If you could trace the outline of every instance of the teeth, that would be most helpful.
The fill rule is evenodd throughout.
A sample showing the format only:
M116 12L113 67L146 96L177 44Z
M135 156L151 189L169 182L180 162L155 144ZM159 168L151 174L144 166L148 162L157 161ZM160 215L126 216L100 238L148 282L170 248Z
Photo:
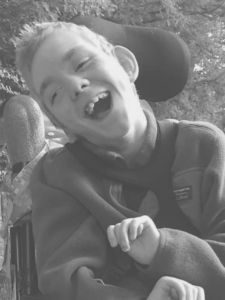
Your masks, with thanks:
M89 103L85 109L86 114L90 116L93 112L94 110L94 103L92 102L90 103Z
M109 94L106 92L104 92L98 95L99 100L100 99L104 98Z
M103 92L94 97L90 103L86 106L85 111L88 116L92 115L94 110L95 103L96 103L101 99L105 98L108 94L107 92Z

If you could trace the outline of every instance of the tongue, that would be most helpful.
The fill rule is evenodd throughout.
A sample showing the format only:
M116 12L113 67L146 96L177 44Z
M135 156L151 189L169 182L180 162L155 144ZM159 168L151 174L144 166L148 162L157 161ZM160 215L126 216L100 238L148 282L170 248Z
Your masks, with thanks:
M93 116L96 116L106 111L110 108L111 100L110 101L110 96L105 97L107 98L101 99L96 103L95 104L93 114Z

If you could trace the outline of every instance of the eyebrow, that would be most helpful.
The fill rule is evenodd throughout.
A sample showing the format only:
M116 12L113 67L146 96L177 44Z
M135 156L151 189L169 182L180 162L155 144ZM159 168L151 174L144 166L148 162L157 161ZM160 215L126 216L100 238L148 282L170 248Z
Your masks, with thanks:
M62 60L64 62L66 62L70 60L73 56L74 55L78 52L84 49L83 48L82 46L77 46L75 47L74 47L69 50L63 55Z
M69 50L64 54L62 58L62 62L66 62L70 60L73 56L74 55L82 49L83 49L82 46L77 46L75 47L74 47ZM55 77L47 77L42 83L40 87L40 92L41 98L43 94L45 89L55 81Z

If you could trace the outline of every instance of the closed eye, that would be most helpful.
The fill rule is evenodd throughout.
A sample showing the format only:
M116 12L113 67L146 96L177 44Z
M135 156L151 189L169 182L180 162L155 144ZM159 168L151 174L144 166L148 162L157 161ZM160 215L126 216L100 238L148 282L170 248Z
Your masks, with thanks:
M83 61L76 67L76 71L79 71L89 60L89 58Z
M61 88L59 89L55 92L53 94L51 97L51 104L54 104L56 98L61 90Z
M51 100L52 105L53 104L57 95L57 92L56 92L52 95Z

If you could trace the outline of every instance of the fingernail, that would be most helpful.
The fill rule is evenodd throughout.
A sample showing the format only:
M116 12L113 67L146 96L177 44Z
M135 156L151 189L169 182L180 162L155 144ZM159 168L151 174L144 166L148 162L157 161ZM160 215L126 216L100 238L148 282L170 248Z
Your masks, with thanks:
M111 243L111 247L116 247L117 243L116 245L116 242L111 242L110 245Z
M130 250L130 247L126 246L123 246L122 249L125 253L126 252Z

